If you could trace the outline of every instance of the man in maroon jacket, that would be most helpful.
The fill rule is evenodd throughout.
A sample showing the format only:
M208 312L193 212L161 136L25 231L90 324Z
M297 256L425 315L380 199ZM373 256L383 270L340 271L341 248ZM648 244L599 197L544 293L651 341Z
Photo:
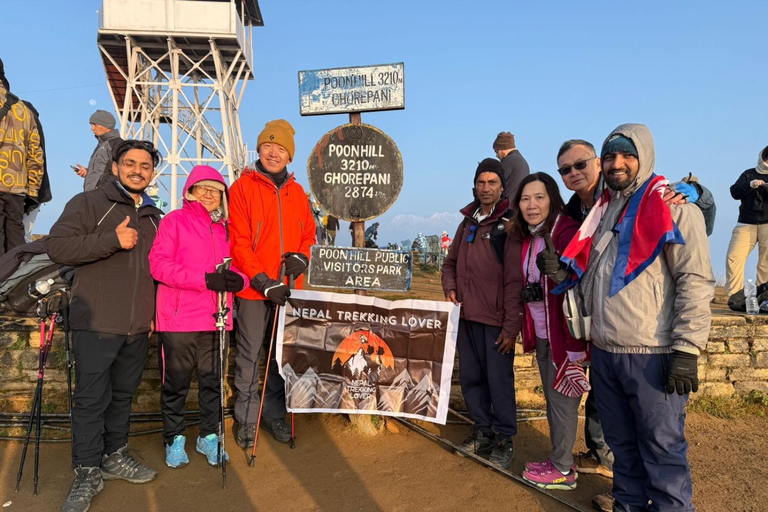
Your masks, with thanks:
M446 300L462 306L457 341L459 353L460 380L463 396L475 425L472 435L463 442L462 448L480 455L490 454L489 461L507 469L514 458L513 437L517 432L513 366L515 340L521 328L522 318L521 247L514 237L506 237L507 222L511 217L508 199L504 197L504 169L499 161L491 158L482 161L476 169L473 192L476 199L460 211L466 217L459 226L442 268L442 285Z

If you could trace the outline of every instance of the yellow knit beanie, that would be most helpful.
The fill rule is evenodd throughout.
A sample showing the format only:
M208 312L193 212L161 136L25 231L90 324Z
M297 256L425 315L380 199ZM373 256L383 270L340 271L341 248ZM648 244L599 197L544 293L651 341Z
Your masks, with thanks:
M259 135L257 141L257 152L262 143L275 143L281 146L288 151L291 161L293 160L295 149L294 137L295 131L289 122L283 119L280 119L267 122L264 129Z

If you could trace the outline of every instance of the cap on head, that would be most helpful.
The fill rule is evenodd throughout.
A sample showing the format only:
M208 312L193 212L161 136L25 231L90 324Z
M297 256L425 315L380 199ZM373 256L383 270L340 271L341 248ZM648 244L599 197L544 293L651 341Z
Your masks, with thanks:
M634 155L637 159L638 155L637 148L632 140L622 135L617 134L608 141L603 147L601 155L601 158L608 154L615 153L624 153Z
M500 132L497 136L493 144L493 148L495 151L502 150L508 150L515 149L515 142L514 135L509 132Z
M489 172L494 173L498 175L502 186L505 186L504 177L504 169L500 161L496 159L492 158L486 158L478 164L475 174L473 184L477 182L478 177L483 173Z
M89 123L98 125L103 126L110 129L114 129L116 125L116 121L114 117L111 113L104 110L97 110L90 116Z
M289 154L291 161L293 160L295 151L295 145L294 138L295 130L289 122L283 119L278 119L266 123L265 127L258 137L257 142L257 150L263 143L275 143L283 147Z

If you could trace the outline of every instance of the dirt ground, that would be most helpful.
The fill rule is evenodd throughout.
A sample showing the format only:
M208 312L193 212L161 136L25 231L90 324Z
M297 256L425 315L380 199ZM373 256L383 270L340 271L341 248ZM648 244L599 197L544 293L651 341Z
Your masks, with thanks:
M175 470L165 467L161 434L132 437L130 444L150 466L158 470L158 479L142 486L120 481L105 483L105 490L94 499L91 510L165 512L169 510L200 511L286 511L309 510L336 511L468 511L562 511L570 509L489 469L455 455L417 433L399 425L400 434L385 433L372 437L360 435L342 415L297 415L297 447L293 450L266 435L260 440L255 467L248 467L246 455L234 445L230 419L227 441L231 457L226 490L222 489L220 469L208 466L204 458L189 449L198 428L188 428L189 466ZM700 512L767 510L768 488L762 484L768 477L764 456L768 451L768 419L722 420L698 413L689 415L688 426L695 504ZM5 441L0 442L0 501L6 511L53 511L59 508L71 481L69 443L42 444L39 496L33 497L33 450L29 452L19 493L13 493L22 443ZM517 451L512 470L519 474L525 461L545 458L549 442L546 421L522 422L515 442ZM555 492L584 510L590 510L591 495L610 489L610 480L596 475L581 475L577 491ZM461 441L468 429L462 425L441 426L442 435L454 441ZM136 428L151 428L146 423Z

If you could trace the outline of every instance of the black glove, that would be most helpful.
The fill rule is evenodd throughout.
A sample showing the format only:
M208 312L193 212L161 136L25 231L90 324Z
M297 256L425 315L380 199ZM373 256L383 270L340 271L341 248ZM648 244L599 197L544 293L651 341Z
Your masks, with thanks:
M682 395L697 391L699 383L697 372L698 372L697 364L698 356L690 353L673 350L669 358L669 366L666 385L666 392L671 394L677 391L678 395Z
M536 264L541 273L549 277L558 284L567 278L567 272L554 245L550 233L544 235L546 247L536 256Z
M285 262L285 267L286 275L295 278L301 275L306 269L308 265L308 259L304 254L296 252L288 252L284 254Z
M221 272L207 273L205 275L206 289L219 292L238 292L242 290L244 286L244 280L240 275L233 271L229 270L222 270Z
M251 286L269 298L271 301L280 306L285 306L288 297L290 297L290 288L282 282L269 278L266 273L260 273L253 277L251 281Z

